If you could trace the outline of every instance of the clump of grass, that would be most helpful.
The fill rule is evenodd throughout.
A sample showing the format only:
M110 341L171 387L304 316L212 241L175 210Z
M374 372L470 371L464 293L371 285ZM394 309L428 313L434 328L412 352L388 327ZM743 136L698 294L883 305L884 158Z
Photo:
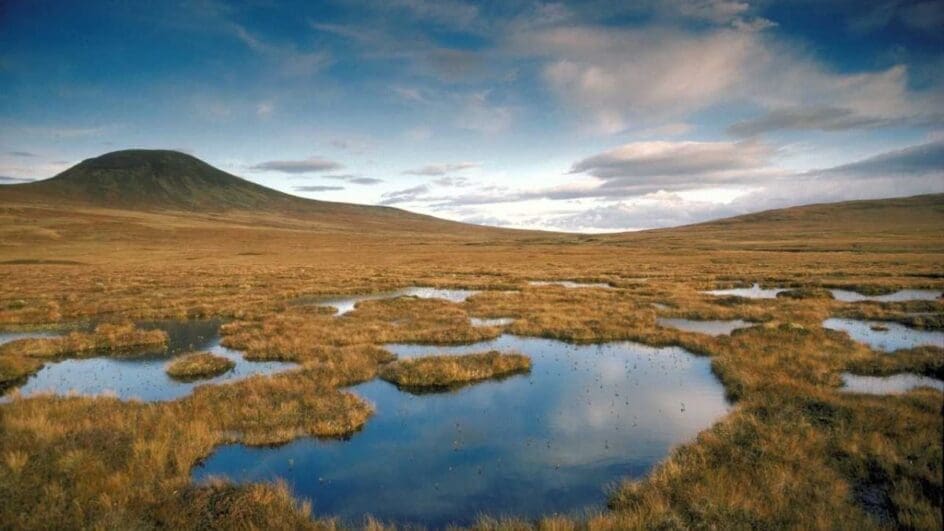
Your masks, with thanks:
M0 355L15 355L39 358L76 357L93 355L103 352L121 352L144 348L159 347L165 345L168 339L167 333L161 330L145 330L137 328L133 323L100 324L91 333L75 332L59 337L22 339L0 346Z
M144 330L136 328L134 324L100 324L92 333L73 332L60 337L19 339L0 346L0 390L17 384L43 367L42 359L91 356L102 353L125 353L139 349L147 349L161 347L167 343L168 335L162 330Z
M235 362L223 357L206 352L201 352L183 356L176 359L167 366L166 370L167 374L173 378L181 380L195 380L204 378L208 378L220 375L231 370L235 367Z
M495 351L458 356L440 355L399 361L383 367L380 371L381 378L406 388L449 388L472 382L530 371L532 362L529 357L516 353L507 354Z
M776 295L778 298L801 299L832 299L834 298L831 292L825 288L807 287L791 289L781 292Z

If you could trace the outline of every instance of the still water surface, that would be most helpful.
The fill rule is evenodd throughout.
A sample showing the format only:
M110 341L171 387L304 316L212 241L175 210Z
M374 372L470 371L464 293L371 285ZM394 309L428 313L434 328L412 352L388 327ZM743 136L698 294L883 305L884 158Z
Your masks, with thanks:
M876 321L869 321L841 318L832 318L825 320L822 324L824 328L845 332L855 341L869 345L873 349L886 352L892 352L899 349L908 349L923 346L935 346L944 348L944 331L915 329L896 322Z
M220 345L219 321L163 321L139 323L142 328L159 328L169 333L168 348L122 357L106 356L82 359L69 359L48 362L39 372L27 379L26 383L18 388L21 395L28 396L36 393L49 392L62 395L73 393L84 395L110 394L122 399L139 399L143 401L171 400L190 394L194 386L206 383L221 383L239 380L257 374L268 374L294 368L295 364L278 362L251 362L244 359L241 353ZM165 373L166 366L172 358L188 351L207 351L234 361L236 365L232 370L213 378L184 383L173 379ZM0 401L10 399L4 396Z
M845 372L842 376L843 382L843 391L853 393L886 395L903 393L919 387L930 387L944 392L944 381L926 376L909 373L905 373L882 377L853 375Z
M664 327L676 328L681 330L715 336L730 334L734 330L753 326L753 323L738 319L734 320L694 320L679 318L666 318L660 317L656 319L657 325Z
M284 478L299 497L311 500L317 514L336 515L355 525L368 513L387 521L441 527L449 523L470 524L478 513L525 517L603 507L606 499L605 486L621 478L643 476L676 445L688 441L730 410L721 385L710 370L710 360L676 347L656 348L629 342L577 346L553 340L504 335L493 341L457 347L389 345L390 350L403 358L436 354L459 354L493 349L516 350L532 357L533 372L441 393L413 395L377 379L352 389L375 405L376 412L363 429L346 440L301 439L277 448L257 448L240 445L222 446L192 473L198 483L212 476L225 476L242 483Z

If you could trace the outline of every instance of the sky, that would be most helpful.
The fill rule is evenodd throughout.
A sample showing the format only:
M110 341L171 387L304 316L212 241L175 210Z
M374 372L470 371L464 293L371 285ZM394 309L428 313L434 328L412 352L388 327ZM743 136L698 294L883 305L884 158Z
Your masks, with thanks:
M602 232L663 227L800 204L944 192L944 0L671 0L552 2L513 0L474 3L457 0L185 1L0 0L0 185L47 178L82 160L122 148L178 149L255 182L307 198L392 206L471 223L565 231Z

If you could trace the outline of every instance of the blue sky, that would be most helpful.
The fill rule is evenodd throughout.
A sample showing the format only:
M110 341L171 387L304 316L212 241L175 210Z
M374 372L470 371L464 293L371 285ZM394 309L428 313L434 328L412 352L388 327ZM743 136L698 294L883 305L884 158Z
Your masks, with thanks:
M939 1L681 0L626 2L473 2L417 0L296 2L256 1L119 2L14 0L0 3L0 184L48 177L90 156L131 147L180 149L245 178L303 197L393 206L476 223L575 231L608 231L667 226L794 204L944 191L944 2Z

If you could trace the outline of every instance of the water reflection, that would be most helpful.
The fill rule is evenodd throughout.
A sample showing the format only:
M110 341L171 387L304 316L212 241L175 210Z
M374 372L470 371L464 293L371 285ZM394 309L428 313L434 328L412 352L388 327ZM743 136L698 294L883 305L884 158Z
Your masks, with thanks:
M555 512L571 512L590 506L599 508L605 501L604 486L622 477L641 477L673 447L690 439L729 410L722 387L710 371L710 359L693 356L681 348L655 348L627 342L576 346L552 340L504 335L493 341L457 347L389 345L390 350L403 358L435 354L458 354L493 349L518 351L533 357L533 372L448 393L417 396L400 392L393 385L377 380L353 388L376 406L376 415L348 441L302 439L278 448L254 448L238 445L222 447L192 473L196 482L222 474L242 483L285 478L300 497L312 500L316 513L338 515L350 522L359 522L366 512L391 522L412 522L440 528L448 523L470 524L478 513L532 517Z
M916 300L938 300L942 295L940 291L931 290L909 289L901 290L893 293L881 295L864 295L854 291L839 289L829 289L835 299L844 302L872 301L885 302L898 302Z
M566 280L558 280L554 281L529 281L528 284L532 286L546 286L555 285L567 288L600 288L611 289L614 287L607 283L595 283L577 282Z
M716 336L730 334L733 330L750 327L755 323L739 320L693 320L678 318L666 318L660 317L656 319L657 325L664 327L669 327L691 332L701 333Z
M479 318L471 317L470 322L473 327L482 327L505 326L512 324L516 319L507 317L499 318Z
M196 385L234 381L258 374L268 374L293 368L295 364L278 362L251 362L244 359L241 353L221 346L219 332L220 321L162 321L138 324L144 328L159 328L168 332L169 340L167 348L127 357L99 357L84 359L67 359L48 363L37 373L29 378L19 389L21 395L28 396L36 393L49 392L63 395L71 393L86 395L110 394L123 399L136 398L145 401L159 401L176 399L189 394ZM185 382L172 379L165 372L166 364L175 356L192 350L207 351L231 360L237 364L231 371L217 377L191 382ZM9 401L6 395L0 401Z
M931 377L909 373L904 373L881 377L855 375L845 372L842 376L844 387L841 389L845 392L867 394L887 395L892 394L901 394L920 387L930 387L944 392L944 381Z
M755 283L749 288L740 288L722 289L705 291L702 293L718 296L735 296L756 299L769 299L776 298L777 294L788 290L781 288L761 288L759 284Z
M377 293L331 297L306 297L296 301L334 307L338 310L337 315L342 315L353 311L358 302L369 300L376 300L409 296L421 298L435 298L448 300L454 302L462 302L478 291L471 290L431 288L433 287L418 287L414 286L392 291Z
M854 341L865 343L874 349L886 352L890 352L900 349L908 349L926 345L944 347L944 332L932 330L922 330L911 328L899 323L882 321L868 321L840 318L831 318L824 321L822 326L828 329L846 332Z
M0 345L13 341L22 339L41 338L55 337L61 334L53 331L36 331L24 332L0 331Z

